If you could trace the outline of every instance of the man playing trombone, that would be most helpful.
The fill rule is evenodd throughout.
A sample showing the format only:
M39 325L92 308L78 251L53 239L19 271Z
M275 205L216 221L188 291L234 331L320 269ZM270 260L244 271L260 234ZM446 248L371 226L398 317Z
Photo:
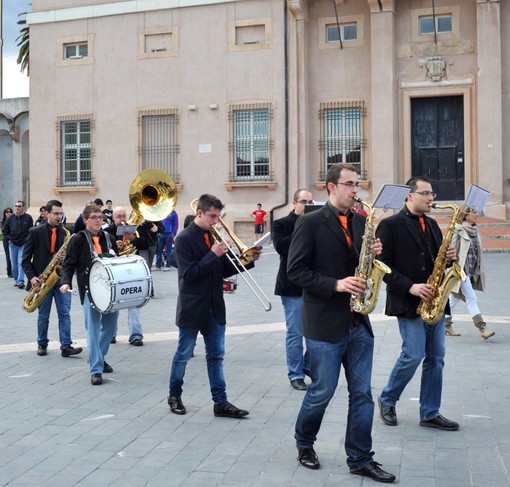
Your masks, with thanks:
M209 380L215 416L241 418L249 414L246 410L239 409L227 400L226 387L223 370L223 364L226 320L223 293L223 279L245 270L228 258L229 246L219 235L215 227L219 220L223 206L222 202L214 196L205 193L198 199L194 221L176 237L174 251L178 272L178 285L179 291L176 314L176 324L179 328L179 339L177 349L173 358L170 376L168 403L173 414L186 414L186 409L181 398L186 366L193 353L199 331L204 339ZM261 248L254 248L253 253L253 260L259 260ZM254 267L251 262L246 268Z

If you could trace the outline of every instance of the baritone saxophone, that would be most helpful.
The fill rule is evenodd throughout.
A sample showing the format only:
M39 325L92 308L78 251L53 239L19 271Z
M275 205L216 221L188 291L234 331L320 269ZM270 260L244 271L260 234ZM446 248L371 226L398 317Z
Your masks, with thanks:
M25 298L23 304L23 309L30 313L36 310L48 293L54 286L60 278L62 266L72 234L62 224L62 227L66 234L63 244L55 254L52 259L43 272L39 276L40 283L39 286L32 287Z
M360 277L366 281L366 288L361 294L357 295L353 294L350 299L350 306L356 312L362 314L369 314L374 310L376 305L380 286L384 275L391 273L391 269L381 261L377 260L371 252L371 247L375 240L373 221L375 210L373 206L359 198L355 197L355 200L367 208L368 213L366 221L362 245L358 265L355 271L355 276Z

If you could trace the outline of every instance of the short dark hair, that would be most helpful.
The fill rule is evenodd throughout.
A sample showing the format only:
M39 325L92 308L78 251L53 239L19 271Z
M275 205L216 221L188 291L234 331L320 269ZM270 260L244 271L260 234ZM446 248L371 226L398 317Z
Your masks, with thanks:
M349 163L333 163L329 168L326 175L325 182L326 187L328 195L329 195L328 183L331 182L337 184L338 180L340 179L340 175L342 170L351 171L357 173L356 167Z
M21 200L17 200L19 201L16 201L16 203L21 204L22 207L25 207L25 202Z
M110 199L106 200L106 204L112 203L112 201L113 200Z
M89 218L92 213L102 213L101 208L98 206L94 204L92 205L87 205L84 209L82 213L82 216L84 220Z
M102 200L101 198L98 198L94 199L94 204L98 206L102 206L104 205Z
M195 215L189 214L184 218L183 228L186 228L194 221Z
M58 200L49 200L45 206L40 208L42 209L44 208L47 212L51 212L54 205L55 206L61 208L63 207L62 202L61 202Z
M410 187L410 188L409 192L412 193L416 191L419 180L420 181L428 183L431 183L431 181L428 177L424 176L412 176L406 183L406 185Z
M210 210L212 208L221 210L224 206L222 202L216 197L212 195L208 194L203 194L198 198L197 208L197 212L200 208L203 212Z

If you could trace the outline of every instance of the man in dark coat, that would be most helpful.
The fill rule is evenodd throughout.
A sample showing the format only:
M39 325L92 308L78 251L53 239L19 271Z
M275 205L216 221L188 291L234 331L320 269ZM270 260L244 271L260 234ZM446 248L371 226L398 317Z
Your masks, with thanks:
M23 268L28 280L27 291L30 291L32 287L39 288L42 284L40 277L70 235L60 224L63 213L61 201L55 200L50 200L45 207L46 221L39 225L31 228L25 245L22 262ZM38 307L37 341L38 345L37 356L47 356L49 318L53 300L55 301L58 317L59 335L61 354L64 358L81 353L83 348L72 348L70 308L71 304L71 295L59 293L60 280L56 280ZM64 254L60 261L55 261L56 265L62 265ZM49 287L48 280L45 285Z
M286 322L286 355L289 381L292 387L297 390L306 390L307 386L304 380L305 376L304 369L304 355L303 338L301 330L302 302L302 289L290 281L287 274L287 263L290 244L296 221L304 212L306 204L313 204L313 195L308 189L298 189L293 196L293 210L285 217L275 220L272 225L272 239L274 247L280 257L280 263L275 286L275 295L281 296Z
M397 317L402 341L401 353L395 364L388 381L378 400L381 418L384 423L391 426L397 426L397 418L395 406L406 386L413 377L419 365L423 360L420 395L420 425L450 431L459 429L459 424L442 416L439 411L441 403L443 372L445 352L445 337L444 316L434 325L426 324L418 313L417 308L421 300L428 302L434 298L436 291L427 281L433 270L435 261L442 242L442 233L436 221L426 216L431 210L431 206L435 198L430 181L425 177L413 177L406 184L411 187L405 204L400 212L381 221L378 226L376 234L384 245L380 260L389 266L393 272L386 274L384 280L387 284L386 315ZM451 246L446 253L446 259L456 260L456 250Z
M345 447L350 473L366 476L381 482L394 482L395 476L381 469L378 463L373 460L372 441L371 433L374 408L371 392L371 380L374 338L368 317L354 312L350 306L350 295L359 295L366 287L366 281L355 273L363 240L366 217L350 211L359 187L358 176L354 166L344 163L331 165L326 175L327 203L320 209L299 218L295 226L288 257L288 277L297 285L303 288L303 304L302 331L306 340L307 360L311 379L296 422L295 434L299 463L305 467L315 469L321 466L313 447L327 407L336 389L343 364L349 393L349 405L345 438ZM375 256L381 252L381 242L376 239L370 250Z
M228 246L223 242L213 240L213 225L217 224L223 205L219 199L209 194L204 194L199 198L194 221L176 237L174 250L178 271L178 285L179 291L176 314L176 324L179 328L179 340L177 349L173 358L170 376L168 403L173 414L185 414L186 410L181 398L183 382L187 363L192 356L198 332L202 334L204 340L209 380L215 416L242 418L250 413L237 407L227 401L226 386L223 369L226 317L223 293L223 279L239 273L239 269L227 258ZM261 249L254 250L254 259L259 260ZM253 263L246 267L253 267Z

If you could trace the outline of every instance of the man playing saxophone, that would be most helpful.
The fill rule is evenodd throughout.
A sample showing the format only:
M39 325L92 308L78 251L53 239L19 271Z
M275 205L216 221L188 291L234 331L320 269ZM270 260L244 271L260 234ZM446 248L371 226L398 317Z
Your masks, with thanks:
M391 426L397 426L396 404L404 389L413 377L419 365L423 360L420 396L420 425L450 431L459 429L459 424L444 417L440 414L445 346L444 314L441 310L439 322L427 325L417 309L420 302L428 303L436 296L437 290L433 285L427 283L429 277L434 273L436 260L454 261L457 253L453 247L442 246L443 235L435 220L425 215L430 212L435 196L430 181L425 177L413 177L406 183L410 188L405 204L400 212L381 221L376 232L384 247L379 259L390 267L392 272L384 276L387 287L386 315L397 317L402 341L401 353L394 366L387 383L378 399L380 416L384 423ZM440 248L445 247L445 255L441 255Z
M47 221L38 226L31 228L23 251L22 266L28 280L27 291L32 292L36 288L40 288L43 283L41 277L45 270L62 246L70 240L65 238L70 235L60 224L63 215L62 204L59 200L50 200L45 207L47 211ZM58 291L59 279L47 292L38 306L37 337L38 348L37 355L42 356L47 355L49 321L52 303L54 299L57 310L60 346L62 357L67 357L81 353L83 348L76 348L72 347L70 310L71 304L71 294L63 294Z

